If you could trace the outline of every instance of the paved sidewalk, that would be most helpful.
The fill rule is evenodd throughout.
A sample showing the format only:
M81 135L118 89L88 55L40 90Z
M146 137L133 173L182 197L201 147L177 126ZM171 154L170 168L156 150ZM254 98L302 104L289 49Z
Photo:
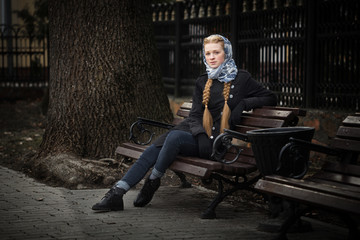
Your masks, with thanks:
M199 218L199 214L210 201L205 191L197 188L185 189L174 187L160 187L151 204L144 208L134 208L132 204L139 190L130 190L125 197L125 210L118 212L96 213L91 210L91 206L103 196L107 189L78 190L70 190L63 188L47 186L28 177L23 174L0 166L1 191L0 196L0 239L127 239L157 239L271 239L275 235L255 230L258 222L267 218L266 211L249 206L235 207L227 203L221 203L217 210L218 219L204 220ZM312 221L314 231L306 233L288 234L289 239L305 239L309 240L334 239L346 239L347 229Z

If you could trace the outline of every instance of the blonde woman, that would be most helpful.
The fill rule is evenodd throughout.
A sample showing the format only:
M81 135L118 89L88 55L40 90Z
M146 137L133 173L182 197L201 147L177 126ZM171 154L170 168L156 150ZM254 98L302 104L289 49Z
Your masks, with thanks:
M123 195L145 177L146 173L152 168L152 171L134 202L134 206L143 207L149 203L160 184L160 180L177 155L196 156L203 158L209 158L211 153L213 140L222 132L224 128L231 129L239 122L243 111L266 105L276 105L276 96L252 78L248 71L238 70L232 56L232 46L228 39L220 35L211 35L203 40L203 60L206 67L206 74L201 75L197 80L190 113L187 119L161 136L149 147L142 154L120 181L115 184L105 195L100 202L93 206L92 210L109 211L124 210Z

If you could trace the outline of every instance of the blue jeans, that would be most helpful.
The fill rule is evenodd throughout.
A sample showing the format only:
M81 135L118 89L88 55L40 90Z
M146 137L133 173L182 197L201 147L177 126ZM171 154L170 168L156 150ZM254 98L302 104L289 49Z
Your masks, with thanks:
M136 185L146 174L151 167L153 167L152 173L157 177L161 178L165 174L166 170L174 161L177 155L190 156L198 156L198 144L196 138L190 133L184 131L178 130L174 130L169 132L162 147L157 147L154 145L152 145L145 150L137 161L133 165L128 171L122 179L116 183L116 186L123 189L127 191L132 187Z

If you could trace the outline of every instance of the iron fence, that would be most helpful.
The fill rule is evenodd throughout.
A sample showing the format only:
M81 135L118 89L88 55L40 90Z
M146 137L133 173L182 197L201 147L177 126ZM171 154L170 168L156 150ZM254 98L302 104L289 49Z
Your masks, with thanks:
M201 49L202 39L210 34L219 33L232 40L235 61L239 67L247 70L266 87L274 91L278 97L278 105L283 106L291 106L313 108L358 111L360 90L359 68L360 64L358 47L360 36L359 27L360 3L356 0L223 0L216 1L205 0L186 0L173 3L166 3L153 5L153 18L155 35L159 51L164 83L168 92L177 96L190 96L193 90L196 77L205 71L202 61Z
M171 3L152 4L154 29L164 84L168 93L180 97L191 97L197 76L205 72L201 51L202 39L210 34L219 33L229 38L233 44L234 57L238 67L248 70L257 80L277 94L279 105L334 110L359 111L359 97L360 93L359 70L360 64L359 53L360 25L359 21L360 2L355 0L197 0L184 0ZM48 36L35 35L22 26L2 26L0 28L0 87L46 87L48 83Z
M33 32L24 26L14 25L10 26L6 25L0 25L0 87L8 87L12 88L23 87L42 88L48 86L48 39L46 35L36 35L32 33Z

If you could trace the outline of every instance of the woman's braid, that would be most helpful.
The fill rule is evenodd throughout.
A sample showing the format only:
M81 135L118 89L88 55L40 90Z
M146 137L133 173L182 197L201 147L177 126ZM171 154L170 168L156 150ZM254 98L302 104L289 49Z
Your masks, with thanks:
M220 132L223 133L224 131L224 129L230 129L229 120L231 113L231 111L227 103L228 99L229 99L231 82L227 82L229 83L224 83L223 95L225 101L222 114L220 128Z
M206 132L209 137L211 136L211 131L213 123L213 120L210 112L208 108L208 104L210 99L210 89L212 85L213 80L212 79L208 79L205 86L203 93L203 100L202 102L205 106L205 108L203 116L203 126Z

